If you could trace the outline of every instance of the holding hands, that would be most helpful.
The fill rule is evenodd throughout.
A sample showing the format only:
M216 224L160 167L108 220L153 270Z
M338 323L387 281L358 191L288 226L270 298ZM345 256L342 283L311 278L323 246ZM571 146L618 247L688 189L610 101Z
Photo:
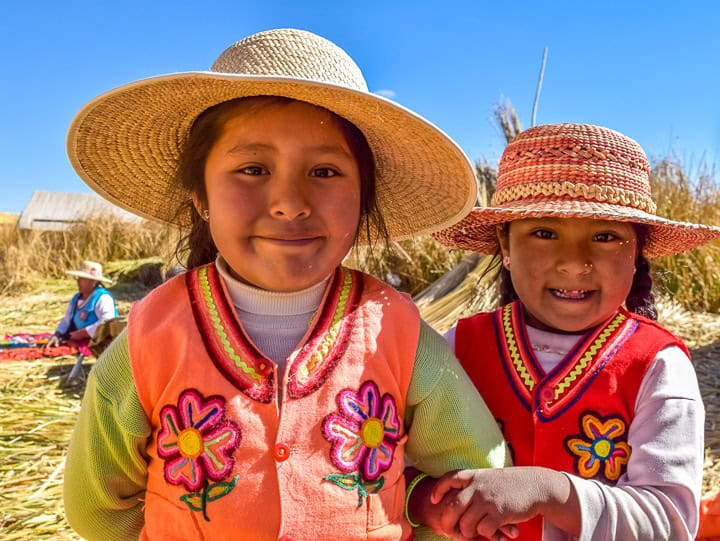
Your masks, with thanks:
M510 467L494 469L461 470L448 473L436 481L430 492L430 502L423 510L424 522L437 533L462 540L471 539L490 539L498 541L518 538L519 533L518 523L528 520L539 514L560 528L570 533L579 534L580 526L580 514L576 496L568 477L561 472L539 467Z

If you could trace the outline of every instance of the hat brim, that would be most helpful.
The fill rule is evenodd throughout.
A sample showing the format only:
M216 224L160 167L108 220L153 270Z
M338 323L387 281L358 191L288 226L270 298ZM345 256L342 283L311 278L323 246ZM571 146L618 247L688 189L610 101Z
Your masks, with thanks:
M91 188L116 205L146 218L187 227L175 214L177 208L189 199L190 194L183 192L173 181L178 159L191 127L198 115L211 106L237 98L265 95L287 97L323 107L348 120L363 132L373 153L376 164L378 204L391 238L395 240L428 233L448 227L466 215L475 204L477 192L473 166L463 152L446 134L424 119L394 102L377 95L335 85L285 77L223 74L212 72L186 72L144 79L118 88L100 96L86 105L73 120L68 133L67 148L70 161L78 174Z
M647 225L649 234L643 252L646 257L655 257L671 255L690 250L716 239L720 238L720 227L674 221L625 206L587 201L546 199L523 200L502 207L475 207L465 218L448 229L435 233L433 237L446 246L486 254L495 254L499 252L496 225L511 221L532 218L586 218L604 220L629 222Z
M112 280L103 276L95 276L89 273L81 271L72 270L68 270L64 272L71 276L85 278L96 281L100 282L111 283Z

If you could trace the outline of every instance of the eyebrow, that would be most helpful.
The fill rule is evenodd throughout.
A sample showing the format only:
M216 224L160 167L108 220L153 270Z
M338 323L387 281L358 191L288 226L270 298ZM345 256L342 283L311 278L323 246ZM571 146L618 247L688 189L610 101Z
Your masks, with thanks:
M275 147L272 145L260 143L248 143L246 144L238 144L230 148L227 152L227 154L235 154L250 153L258 151L270 151L275 150Z
M262 143L241 143L230 148L226 153L230 155L237 154L244 154L265 151L277 151L277 149L274 145ZM332 144L324 145L309 146L304 150L314 152L324 154L330 154L344 157L354 159L353 154L341 146Z

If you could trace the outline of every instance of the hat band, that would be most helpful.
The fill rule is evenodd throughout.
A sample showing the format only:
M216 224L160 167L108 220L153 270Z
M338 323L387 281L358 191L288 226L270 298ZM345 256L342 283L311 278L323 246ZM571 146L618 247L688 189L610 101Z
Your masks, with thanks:
M492 197L492 206L498 206L511 202L525 199L554 197L561 198L567 197L621 205L638 209L655 215L656 205L650 198L622 188L566 182L537 182L535 183L517 185L499 190Z

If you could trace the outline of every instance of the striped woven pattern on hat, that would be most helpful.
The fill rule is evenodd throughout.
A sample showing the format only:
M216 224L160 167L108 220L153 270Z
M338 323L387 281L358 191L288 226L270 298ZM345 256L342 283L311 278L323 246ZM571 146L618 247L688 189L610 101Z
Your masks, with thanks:
M675 221L656 215L656 206L651 197L649 163L641 147L632 139L608 128L581 124L558 124L533 127L519 134L506 148L500 161L497 188L490 207L476 207L462 220L450 227L432 234L434 238L447 246L487 254L496 254L499 249L496 226L503 223L532 218L585 218L646 224L647 238L642 251L646 257L666 256L689 250L720 238L720 227Z
M522 132L505 150L499 165L497 189L492 199L492 205L501 207L511 202L523 200L542 199L572 200L615 204L633 208L654 214L656 207L651 197L649 180L650 166L643 150L634 140L608 128L598 126L577 124L558 124L534 127Z

